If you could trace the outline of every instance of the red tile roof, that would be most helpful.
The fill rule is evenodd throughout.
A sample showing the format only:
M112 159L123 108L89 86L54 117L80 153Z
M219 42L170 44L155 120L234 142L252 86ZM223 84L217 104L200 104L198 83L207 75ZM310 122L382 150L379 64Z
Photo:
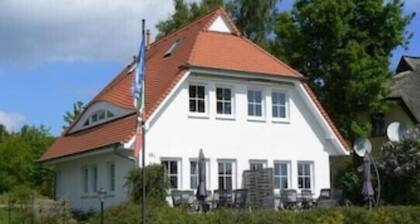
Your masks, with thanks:
M178 82L186 74L186 66L193 66L272 75L297 79L303 78L299 73L241 35L239 31L227 14L221 7L201 17L193 22L162 38L150 45L147 52L146 65L145 115L147 120ZM78 138L73 138L71 130L83 113L41 159L58 157L91 149L98 146L124 140L132 130L125 130L124 134L107 132L106 138L100 129L106 127L102 125L88 132L77 133ZM87 105L89 106L99 101L105 101L120 107L134 111L132 89L131 91L135 63L129 65L106 87ZM223 16L233 30L232 34L210 31L206 30L218 16ZM164 57L166 50L179 38L179 44L171 56ZM130 119L129 127L135 127L136 119ZM77 140L82 137L84 141ZM108 125L115 123L111 121ZM90 142L90 138L95 139Z
M41 158L40 161L45 161L63 157L93 150L116 143L123 143L128 141L135 134L137 114L132 114L127 116L87 129L73 133L71 135L59 137Z

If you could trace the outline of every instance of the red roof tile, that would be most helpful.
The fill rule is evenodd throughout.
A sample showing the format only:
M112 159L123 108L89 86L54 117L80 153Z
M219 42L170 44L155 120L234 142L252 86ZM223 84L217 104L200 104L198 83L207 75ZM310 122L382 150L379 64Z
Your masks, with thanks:
M298 79L302 77L299 73L264 50L242 36L225 11L220 7L201 17L193 22L162 38L149 46L146 61L146 78L145 95L146 120L151 115L179 81L186 73L185 65L238 71L262 74L267 74ZM135 115L119 120L112 121L85 131L75 133L71 133L71 130L83 114L78 117L73 124L56 142L40 160L46 160L91 150L105 145L123 141L128 137L132 137L136 126ZM132 91L132 82L136 63L132 62L87 105L89 106L99 101L105 101L120 107L134 111ZM209 31L207 29L218 16L223 16L233 30L233 34ZM181 41L171 56L164 57L165 52L177 39ZM332 126L336 130L325 112L324 115Z
M136 129L136 114L131 114L133 115L126 116L107 123L102 124L70 135L58 138L45 154L41 157L40 161L46 161L52 159L68 156L97 149L105 146L117 143L126 142L132 137Z

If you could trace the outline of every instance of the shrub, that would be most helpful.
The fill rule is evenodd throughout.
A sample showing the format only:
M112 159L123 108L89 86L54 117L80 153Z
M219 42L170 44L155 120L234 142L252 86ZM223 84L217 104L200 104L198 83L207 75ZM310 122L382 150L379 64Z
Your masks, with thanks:
M383 207L375 209L370 213L367 208L360 207L304 210L298 212L285 210L278 211L270 210L261 210L250 212L225 209L221 209L205 214L192 213L185 209L173 208L166 206L150 206L148 209L148 223L153 224L236 224L240 224L244 223L251 224L318 224L351 224L355 223L360 224L380 223L383 224L398 223L415 224L420 223L420 207ZM105 210L105 223L125 224L136 223L140 222L140 206L128 203L122 205L111 207ZM100 222L99 214L98 214L89 221L93 224Z
M166 199L167 191L169 186L167 181L164 168L160 165L154 164L146 167L146 196L148 201L153 204L158 204L160 205L166 203ZM142 168L133 168L129 173L126 184L129 190L129 194L131 201L138 204L142 198L142 191L143 187L142 182Z
M406 138L400 142L387 142L382 148L380 157L378 161L379 167L381 171L381 178L383 185L383 198L387 203L394 204L398 204L411 205L420 204L420 128L419 127L409 131Z

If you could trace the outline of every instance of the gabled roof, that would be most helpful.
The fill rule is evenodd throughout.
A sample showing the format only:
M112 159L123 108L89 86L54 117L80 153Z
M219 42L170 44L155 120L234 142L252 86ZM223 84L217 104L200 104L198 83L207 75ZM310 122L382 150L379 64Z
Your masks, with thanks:
M132 114L117 119L113 121L101 124L97 126L74 133L70 135L59 137L42 157L40 160L43 161L60 158L71 155L88 152L97 149L114 144L124 143L128 142L135 133L136 129L136 122L137 118L136 114Z
M398 66L396 70L397 74L393 76L392 81L391 88L391 92L387 98L400 98L404 103L407 107L410 113L412 114L408 114L413 117L415 123L420 123L420 57L403 56L400 61Z
M241 35L239 31L223 8L218 8L160 39L148 47L146 61L145 110L145 116L147 120L185 74L189 67L209 68L268 75L290 78L300 80L302 75ZM88 150L99 145L108 144L114 141L122 141L128 136L117 134L111 137L112 141L104 138L101 143L95 141L93 145L89 139L101 134L99 129L104 125L98 126L90 131L84 132L71 133L72 125L63 135L48 151L42 159L52 158ZM136 64L132 62L106 87L87 105L89 106L102 100L117 106L134 111L132 89L132 82ZM207 30L218 17L222 17L228 24L233 33L216 32ZM177 40L179 43L170 56L165 56L165 53ZM130 123L129 128L135 127L136 119L129 119ZM71 145L73 141L79 141L72 136L76 135L84 140ZM110 121L108 125L119 122L119 118L114 121ZM125 134L132 133L129 129ZM75 122L80 119L81 115Z

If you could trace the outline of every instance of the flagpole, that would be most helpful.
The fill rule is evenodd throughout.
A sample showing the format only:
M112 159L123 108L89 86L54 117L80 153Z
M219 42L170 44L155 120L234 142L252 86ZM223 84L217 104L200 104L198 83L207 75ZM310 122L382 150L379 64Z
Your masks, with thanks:
M141 121L140 126L141 124L142 138L142 189L142 223L145 224L147 223L146 220L146 173L145 158L146 154L145 141L146 143L145 134L145 103L146 79L145 70L147 69L144 69L143 80L143 93L142 91L143 97L143 109L141 112ZM145 19L142 19L142 37L144 40L145 36ZM146 55L144 55L144 64L146 60ZM146 47L145 50L146 52Z

